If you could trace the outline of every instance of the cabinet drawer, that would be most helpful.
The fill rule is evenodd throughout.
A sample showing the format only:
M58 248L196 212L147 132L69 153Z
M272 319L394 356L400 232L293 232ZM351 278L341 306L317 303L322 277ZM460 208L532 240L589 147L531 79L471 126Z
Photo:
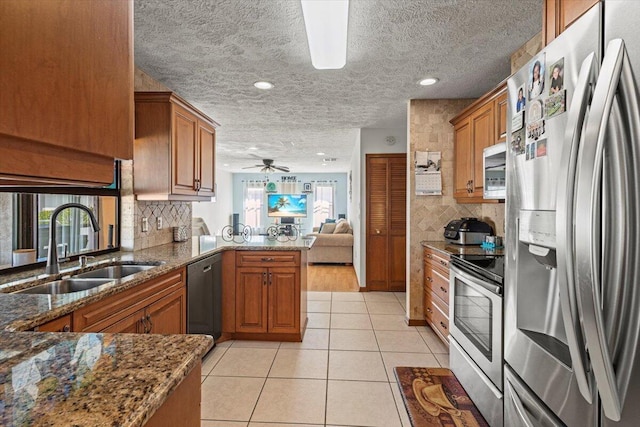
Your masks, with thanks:
M440 267L448 271L449 265L449 256L445 255L442 253L431 249L425 248L424 253L425 262L431 264L431 265Z
M434 308L432 316L432 324L435 328L442 336L448 340L449 332L449 320L447 316L439 309L437 305L434 305Z
M423 306L424 312L424 318L428 321L426 322L432 323L433 313L433 295L430 288L425 285L423 289L424 295L424 302Z
M260 252L252 251L236 251L236 267L252 267L291 266L300 266L300 251L264 251Z
M100 331L170 293L185 285L185 269L181 268L170 272L122 292L76 310L73 315L74 330L79 332Z
M72 319L71 314L52 320L34 328L34 331L45 332L72 332Z
M435 294L448 304L449 298L449 279L448 274L445 274L441 269L435 268L425 268L425 273L424 282L425 286L429 287Z

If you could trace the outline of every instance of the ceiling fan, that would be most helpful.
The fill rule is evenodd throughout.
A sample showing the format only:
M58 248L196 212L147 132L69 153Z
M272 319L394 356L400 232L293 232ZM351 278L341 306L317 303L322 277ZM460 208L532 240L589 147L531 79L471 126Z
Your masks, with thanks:
M248 169L257 167L261 168L260 172L265 173L275 172L276 170L288 173L290 171L288 167L275 165L273 164L274 160L272 159L262 159L263 164L246 167L242 169Z

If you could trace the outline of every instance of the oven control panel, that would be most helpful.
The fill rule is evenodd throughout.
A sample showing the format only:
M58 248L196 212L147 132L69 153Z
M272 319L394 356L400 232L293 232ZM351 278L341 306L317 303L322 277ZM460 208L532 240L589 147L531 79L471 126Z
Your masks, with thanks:
M556 249L556 211L537 211L521 210L519 222L519 240L524 243Z

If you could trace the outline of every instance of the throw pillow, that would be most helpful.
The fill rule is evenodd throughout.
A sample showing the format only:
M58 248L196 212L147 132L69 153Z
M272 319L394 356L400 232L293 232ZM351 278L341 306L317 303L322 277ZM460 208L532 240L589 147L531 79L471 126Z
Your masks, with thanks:
M349 229L350 229L349 225L347 221L341 221L337 223L337 224L334 231L334 234L341 234L348 233Z
M330 218L324 220L326 221L324 222L329 223L336 223L336 219L328 219Z
M333 234L336 228L336 224L334 223L325 223L320 232L320 234Z
M322 231L322 229L325 224L325 222L322 222L320 225L319 230L318 228L318 233L321 233Z

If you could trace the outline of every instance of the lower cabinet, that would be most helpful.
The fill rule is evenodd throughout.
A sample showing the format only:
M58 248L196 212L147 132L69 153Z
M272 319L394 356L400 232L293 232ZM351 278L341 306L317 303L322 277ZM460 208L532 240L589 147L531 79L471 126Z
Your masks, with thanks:
M234 305L231 310L226 309L227 313L233 311L233 316L226 315L223 327L229 338L292 341L301 341L306 325L306 253L291 251L236 251L233 261L229 258L223 273L223 282L236 284L233 288L223 291L223 295L234 296L227 301L227 305Z
M73 314L73 325L76 332L135 333L181 334L186 332L186 305L185 268L177 269L130 289L88 305L77 310Z
M449 273L448 268L449 256L443 253L430 248L424 248L424 318L429 325L444 343L448 346L449 324Z
M72 331L72 316L69 314L53 320L41 325L34 328L34 331L43 332L68 332Z

